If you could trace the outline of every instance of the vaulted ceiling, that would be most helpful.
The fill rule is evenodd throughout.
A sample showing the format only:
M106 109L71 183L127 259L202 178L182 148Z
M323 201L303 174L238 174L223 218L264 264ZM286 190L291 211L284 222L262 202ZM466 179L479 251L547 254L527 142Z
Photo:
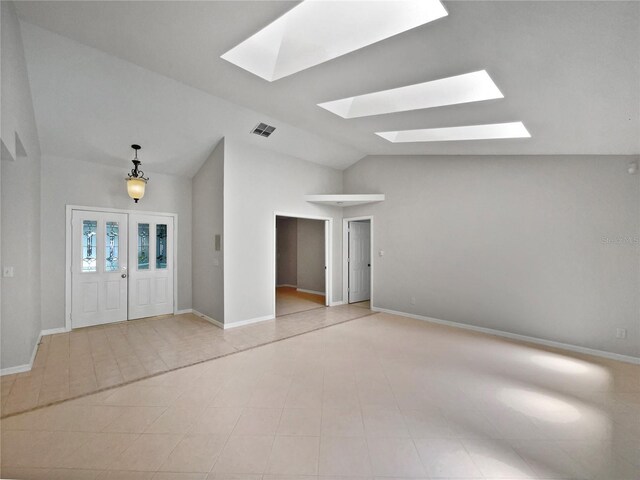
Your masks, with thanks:
M369 154L640 154L640 3L598 1L466 1L445 2L449 16L271 83L221 59L221 55L295 6L297 2L275 1L145 2L22 2L18 2L36 113L44 153L114 163L129 157L128 144L146 142L148 158L154 157L158 170L191 175L221 136L237 136L275 150L342 169ZM506 98L353 119L342 118L317 106L321 102L477 71L485 68ZM519 139L393 144L373 134L382 131L520 121L525 124L533 138ZM268 139L249 136L249 130L260 121L268 121L279 129Z

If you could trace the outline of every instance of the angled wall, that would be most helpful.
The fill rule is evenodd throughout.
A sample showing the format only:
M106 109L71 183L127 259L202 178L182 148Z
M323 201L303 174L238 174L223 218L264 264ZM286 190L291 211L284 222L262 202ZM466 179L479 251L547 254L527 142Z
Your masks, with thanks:
M223 249L224 227L223 219L224 209L224 166L225 142L223 138L217 145L211 155L195 175L192 180L193 210L193 248L192 252L193 276L193 309L207 316L220 322L224 322L224 253ZM219 250L216 250L216 235L220 235Z
M40 299L40 148L19 22L12 2L1 1L1 113L2 158L0 170L1 182L1 254L3 267L13 267L13 277L2 279L2 296L0 329L1 349L0 368L4 370L29 364L41 330Z

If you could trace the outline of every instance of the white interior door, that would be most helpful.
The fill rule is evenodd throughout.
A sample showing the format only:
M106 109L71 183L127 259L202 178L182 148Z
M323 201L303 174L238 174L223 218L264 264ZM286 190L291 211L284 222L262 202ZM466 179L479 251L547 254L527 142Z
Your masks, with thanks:
M173 278L174 261L173 254L173 218L164 216L129 214L129 244L131 259L129 277L129 320L133 319L173 313Z
M371 235L370 222L366 221L353 221L349 223L349 229L348 236L349 240L348 265L349 269L348 274L349 286L348 284L349 303L365 301L370 299L371 279L370 251L371 245Z
M127 214L74 210L72 214L71 309L72 328L84 327L127 320Z

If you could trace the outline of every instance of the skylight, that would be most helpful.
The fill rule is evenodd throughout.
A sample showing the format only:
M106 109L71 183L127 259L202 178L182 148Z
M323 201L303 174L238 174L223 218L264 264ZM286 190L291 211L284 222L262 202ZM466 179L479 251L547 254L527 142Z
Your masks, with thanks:
M222 58L268 81L274 81L404 32L448 15L440 0L418 0L336 1L306 0L301 3L267 26L224 54Z
M343 99L322 103L318 105L344 118L352 118L421 109L493 99L505 98L485 70L474 72L432 81Z
M389 141L394 143L427 142L466 140L499 139L514 138L530 138L531 136L521 121L520 122L466 126L410 130L381 132L376 132L376 134Z

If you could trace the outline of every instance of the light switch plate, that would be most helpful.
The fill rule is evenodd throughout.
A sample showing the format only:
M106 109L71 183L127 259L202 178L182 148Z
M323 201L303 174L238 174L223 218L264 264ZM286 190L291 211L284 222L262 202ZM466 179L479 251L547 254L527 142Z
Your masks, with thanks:
M3 277L7 278L11 278L14 277L14 267L10 266L6 267L3 267Z

